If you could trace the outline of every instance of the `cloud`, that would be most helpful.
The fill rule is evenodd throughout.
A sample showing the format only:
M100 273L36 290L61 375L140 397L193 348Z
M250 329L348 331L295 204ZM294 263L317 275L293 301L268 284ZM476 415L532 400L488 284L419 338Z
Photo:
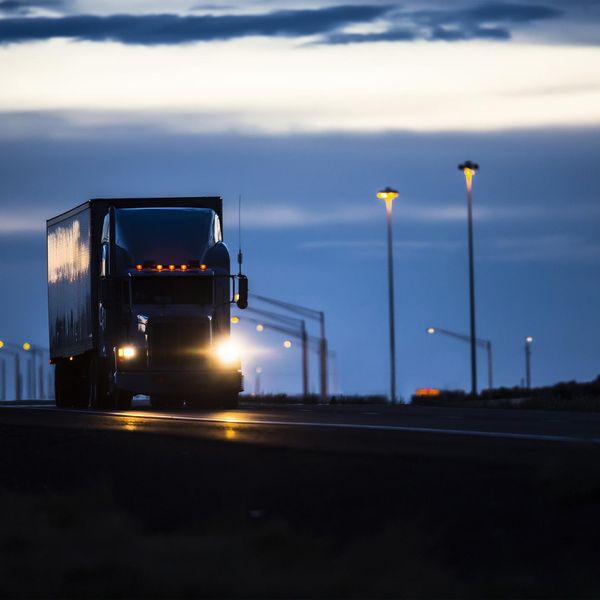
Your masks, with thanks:
M579 235L564 233L553 233L521 237L515 236L494 238L487 245L485 253L496 259L511 262L549 262L553 263L560 262L592 262L596 263L600 261L600 244L593 240L587 239Z
M537 5L506 3L489 3L465 9L423 10L398 9L391 11L388 17L392 23L386 31L371 33L332 33L326 37L325 42L332 44L389 41L402 41L422 39L433 41L460 41L476 39L509 40L512 36L509 26L522 25L530 25L536 21L556 18L562 15L563 11L555 7Z
M563 14L562 10L552 6L508 3L489 3L466 9L419 10L400 8L394 4L338 5L312 9L281 10L257 14L181 15L171 14L154 14L72 15L55 18L37 17L0 19L0 43L6 44L49 39L57 37L92 41L116 41L127 44L153 45L189 43L199 41L224 40L250 36L292 37L321 36L320 43L332 45L377 42L411 41L421 39L432 41L457 41L477 39L506 40L511 38L511 27L529 25L537 21L555 18ZM62 0L34 0L22 2L2 0L0 6L5 12L22 13L36 7L50 8L62 5ZM346 28L358 25L367 25L376 22L385 29L379 31L355 32Z
M15 14L28 14L38 9L49 10L47 9L55 10L63 7L65 3L64 0L0 0L0 13Z
M276 11L264 14L210 16L181 16L169 14L136 15L122 14L106 16L88 15L76 15L57 18L8 18L0 20L0 42L5 44L49 39L58 37L92 41L116 41L127 44L139 44L148 45L188 43L198 41L224 40L248 36L277 36L290 37L311 36L325 33L350 24L367 22L383 16L391 8L386 5L341 5L317 10L292 10Z

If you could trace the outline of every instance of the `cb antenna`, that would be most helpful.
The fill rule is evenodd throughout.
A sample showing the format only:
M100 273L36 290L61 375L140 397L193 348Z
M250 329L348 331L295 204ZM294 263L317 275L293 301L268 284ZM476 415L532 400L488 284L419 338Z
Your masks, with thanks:
M238 268L238 275L242 275L242 265L243 259L242 248L241 225L241 206L242 196L243 195L239 194L238 199L238 239L239 247L237 256Z

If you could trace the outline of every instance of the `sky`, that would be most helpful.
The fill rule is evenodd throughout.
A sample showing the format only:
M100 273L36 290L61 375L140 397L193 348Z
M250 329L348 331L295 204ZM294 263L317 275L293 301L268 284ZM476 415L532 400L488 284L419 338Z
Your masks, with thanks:
M325 311L329 345L336 354L336 391L346 393L389 393L385 211L375 192L388 184L399 190L393 213L399 392L406 399L418 387L469 388L469 344L424 332L429 325L468 334L468 275L464 178L456 166L467 158L481 164L474 181L477 333L493 343L495 385L514 386L524 377L524 337L533 335L532 373L534 386L600 375L600 237L600 2L593 0L342 2L317 0L187 1L0 0L0 255L5 276L0 284L0 339L47 344L44 220L93 196L223 195L225 202L225 241L237 248L236 199L242 194L245 267L253 292ZM301 387L299 348L283 349L281 333L257 332L242 312L234 333L248 348L244 363L249 390L259 366L263 391L298 393ZM318 390L317 360L311 356L311 388ZM485 355L480 355L479 380L486 383Z

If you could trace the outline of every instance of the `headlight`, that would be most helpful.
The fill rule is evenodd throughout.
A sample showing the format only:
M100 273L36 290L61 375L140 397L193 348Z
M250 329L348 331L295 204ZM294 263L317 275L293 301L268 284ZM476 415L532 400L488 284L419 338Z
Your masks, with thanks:
M225 341L220 343L216 347L216 355L219 360L222 364L230 366L240 361L240 353L239 349L233 342L229 341Z
M118 358L128 360L133 359L136 355L136 351L135 347L131 346L125 346L117 348L117 354Z

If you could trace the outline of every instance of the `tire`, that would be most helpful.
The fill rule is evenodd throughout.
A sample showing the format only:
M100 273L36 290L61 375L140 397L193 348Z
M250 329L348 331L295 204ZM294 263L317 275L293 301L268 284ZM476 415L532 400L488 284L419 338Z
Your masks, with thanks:
M152 395L150 398L150 404L152 408L161 409L178 409L183 407L184 401L184 397L180 396L164 395Z
M89 400L89 404L92 408L99 409L105 409L110 408L110 402L108 392L108 372L106 367L105 360L97 356L94 356L90 359L89 368L88 394Z
M111 401L111 405L117 410L130 410L132 406L133 393L127 391L121 390L113 390L109 395Z
M55 403L57 408L69 408L73 406L71 371L69 363L61 360L55 364L55 378L54 382L55 386Z

